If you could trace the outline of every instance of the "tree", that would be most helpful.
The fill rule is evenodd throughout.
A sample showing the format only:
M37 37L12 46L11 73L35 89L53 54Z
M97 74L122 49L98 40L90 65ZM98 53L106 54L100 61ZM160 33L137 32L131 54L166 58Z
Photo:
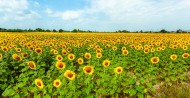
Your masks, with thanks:
M181 33L184 32L180 29L179 29L175 32L177 33Z
M78 30L77 29L73 29L72 32L78 32Z
M59 29L59 31L61 34L64 30L63 29Z
M44 30L40 28L36 28L35 31L39 32L43 32Z
M57 32L54 28L53 31L53 32Z
M161 32L159 33L166 33L169 32L164 29L163 29L159 31Z

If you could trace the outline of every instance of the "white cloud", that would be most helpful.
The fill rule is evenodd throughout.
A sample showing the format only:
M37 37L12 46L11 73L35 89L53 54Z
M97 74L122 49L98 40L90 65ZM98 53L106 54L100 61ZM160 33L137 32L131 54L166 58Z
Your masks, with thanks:
M181 24L179 23L180 19L175 18L178 17L183 17L183 15L190 15L190 6L190 0L87 0L88 3L89 1L91 5L82 9L74 10L69 10L61 12L59 12L49 11L49 14L56 14L56 17L62 17L63 21L68 21L68 24L72 25L76 25L76 22L81 23L81 28L88 28L85 26L93 24L95 29L96 28L102 30L109 30L126 29L126 27L131 28L133 27L137 29L148 28L146 27L153 28L157 28L156 26L152 26L152 24L156 24L163 21L168 22L172 22L177 26ZM163 27L160 23L160 25L161 25L159 29ZM72 21L73 24L69 23ZM176 21L175 20L175 19L179 21L178 22Z
M5 22L15 20L19 21L22 20L31 19L37 17L39 17L39 14L36 12L30 9L29 8L29 4L27 0L0 0L0 16L1 14L0 18L2 19L1 22L3 21Z

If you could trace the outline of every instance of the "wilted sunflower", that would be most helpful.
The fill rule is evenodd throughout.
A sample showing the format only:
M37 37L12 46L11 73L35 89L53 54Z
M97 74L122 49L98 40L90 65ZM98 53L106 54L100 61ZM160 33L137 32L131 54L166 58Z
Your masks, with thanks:
M177 55L175 54L174 54L170 56L171 61L172 60L176 60L177 59Z
M36 48L35 51L37 54L41 54L42 52L42 48Z
M44 87L43 81L40 79L35 79L35 85L41 89Z
M99 58L103 57L102 56L102 54L100 53L96 53L96 57Z
M34 61L30 61L26 63L28 64L27 65L32 69L36 69L36 65Z
M78 58L78 60L77 60L80 65L84 63L82 62L84 62L82 58Z
M22 59L19 55L15 54L13 54L12 57L14 60L20 60L21 62Z
M0 59L4 58L3 57L2 53L1 55L0 53Z
M104 67L108 67L110 65L110 61L108 60L104 60L102 64L103 64Z
M29 55L26 53L22 53L22 57L25 58Z
M121 67L116 67L114 70L115 73L117 74L121 74L123 70L123 68Z
M53 86L57 88L60 87L61 83L60 79L57 79L53 81Z
M75 59L75 55L73 54L69 54L68 57L69 60L74 60Z
M151 63L153 63L154 64L159 62L159 57L152 57L151 59Z
M65 68L66 64L64 62L58 61L56 63L56 67L59 69L63 70Z
M189 57L189 54L188 53L184 53L183 55L182 53L182 56L184 59Z
M64 74L64 76L70 80L74 80L76 75L75 72L68 70L66 70Z
M128 54L128 50L123 50L122 53L123 55L127 56Z
M87 59L90 59L91 58L91 54L89 53L85 53L84 57Z
M62 61L63 59L64 58L60 55L57 55L56 58L57 61Z
M94 67L92 66L84 66L83 69L83 71L85 74L92 75L92 74L94 71Z

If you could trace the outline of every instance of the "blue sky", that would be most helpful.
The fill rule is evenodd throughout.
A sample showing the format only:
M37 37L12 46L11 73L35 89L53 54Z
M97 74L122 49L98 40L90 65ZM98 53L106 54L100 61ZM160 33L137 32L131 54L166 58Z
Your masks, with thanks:
M182 29L185 30L190 30L190 0L0 0L0 28L16 28L27 29L31 28L34 29L38 27L45 29L58 29L71 30L76 28L86 30L106 31L127 30L134 31L138 30L149 31L157 31L161 29L172 30Z

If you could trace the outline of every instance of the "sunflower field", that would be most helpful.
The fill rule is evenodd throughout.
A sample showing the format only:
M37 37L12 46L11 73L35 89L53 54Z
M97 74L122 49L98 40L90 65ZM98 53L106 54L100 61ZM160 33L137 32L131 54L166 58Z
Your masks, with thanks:
M186 73L190 70L190 59L189 55L190 51L190 34L143 34L105 33L66 33L62 34L58 33L0 33L0 91L0 97L11 98L86 98L123 98L127 97L150 98L156 93L155 85L167 85L171 86L177 82L184 83L188 77Z

